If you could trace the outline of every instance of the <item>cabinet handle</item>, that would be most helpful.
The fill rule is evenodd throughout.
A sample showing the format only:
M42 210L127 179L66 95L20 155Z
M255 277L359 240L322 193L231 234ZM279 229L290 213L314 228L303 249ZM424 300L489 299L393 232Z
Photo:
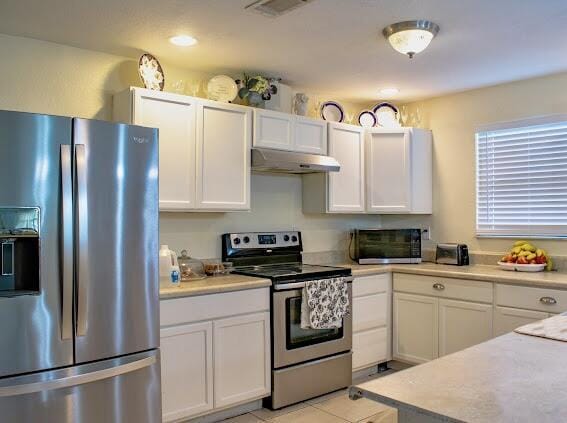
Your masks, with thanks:
M556 299L552 297L545 296L540 298L540 302L543 304L549 305L553 305L557 303Z
M435 283L434 285L433 283L433 288L439 291L441 291L445 289L445 286L444 285L439 283Z

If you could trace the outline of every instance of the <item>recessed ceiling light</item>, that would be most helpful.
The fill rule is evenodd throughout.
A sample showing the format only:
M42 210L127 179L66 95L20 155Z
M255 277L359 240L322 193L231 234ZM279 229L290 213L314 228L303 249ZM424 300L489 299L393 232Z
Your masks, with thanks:
M390 87L388 88L384 88L379 91L381 95L388 96L393 96L399 93L399 89L398 89L394 87Z
M197 39L191 36L187 35L176 35L178 36L174 36L169 39L170 43L171 43L177 46L191 46L197 44Z

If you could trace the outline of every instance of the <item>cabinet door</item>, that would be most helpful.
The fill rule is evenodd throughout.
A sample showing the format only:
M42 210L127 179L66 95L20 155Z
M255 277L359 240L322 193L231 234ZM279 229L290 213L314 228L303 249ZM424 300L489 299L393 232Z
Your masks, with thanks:
M171 421L201 413L213 409L213 375L212 322L191 324L161 329L160 333L161 343L162 412L164 421Z
M180 211L195 208L195 132L196 98L154 91L135 89L134 94L133 123L137 125L159 128L159 210Z
M494 324L494 336L499 336L513 331L518 327L550 317L548 313L544 312L502 307L495 307Z
M293 116L286 113L255 109L254 112L254 134L253 143L254 147L261 147L291 151L293 148Z
M222 407L248 400L255 399L269 395L270 391L271 370L270 357L270 316L268 311L254 314L228 318L214 321L214 389L215 407Z
M391 296L388 292L381 293L353 298L352 315L352 328L354 332L356 332L378 327L388 325L388 313L390 309L389 304Z
M362 128L343 124L329 123L329 155L335 158L340 164L340 172L330 172L328 176L328 212L365 212L364 141L364 133Z
M422 363L434 359L438 357L438 299L430 297L397 293L394 293L393 308L393 358L412 363Z
M250 154L252 113L250 108L204 101L198 108L197 121L197 147L196 162L197 166L196 191L197 207L201 209L218 210L243 210L250 209Z
M368 131L366 144L367 194L367 211L379 213L402 213L411 211L411 170L410 139L409 132L403 129L397 130L387 130L373 129Z
M353 352L352 361L352 369L356 370L371 366L389 360L388 335L388 327L381 327L359 332L353 334L352 347Z
M294 129L294 151L324 155L327 155L327 122L310 118L299 116L295 116L295 121L293 125Z
M439 299L439 352L440 356L452 353L483 342L492 338L492 321L493 313L491 304L483 304L460 301Z

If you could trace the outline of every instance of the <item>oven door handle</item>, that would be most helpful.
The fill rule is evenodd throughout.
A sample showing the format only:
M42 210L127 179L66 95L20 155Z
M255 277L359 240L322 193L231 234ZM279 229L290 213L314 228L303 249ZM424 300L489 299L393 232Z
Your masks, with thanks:
M283 284L275 285L273 286L274 290L279 291L294 289L302 288L306 286L306 281L302 281L304 282L295 282ZM348 277L344 277L345 282L349 283L353 281L355 277L349 276Z

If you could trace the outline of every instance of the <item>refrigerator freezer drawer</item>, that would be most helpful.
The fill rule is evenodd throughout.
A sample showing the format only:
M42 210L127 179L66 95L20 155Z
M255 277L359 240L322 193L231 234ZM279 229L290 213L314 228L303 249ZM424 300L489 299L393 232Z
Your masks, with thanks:
M120 423L124 422L155 423L161 421L159 350L152 351L63 369L0 380L0 414L2 421L17 423L43 422L48 423L70 423L74 422L89 423Z

